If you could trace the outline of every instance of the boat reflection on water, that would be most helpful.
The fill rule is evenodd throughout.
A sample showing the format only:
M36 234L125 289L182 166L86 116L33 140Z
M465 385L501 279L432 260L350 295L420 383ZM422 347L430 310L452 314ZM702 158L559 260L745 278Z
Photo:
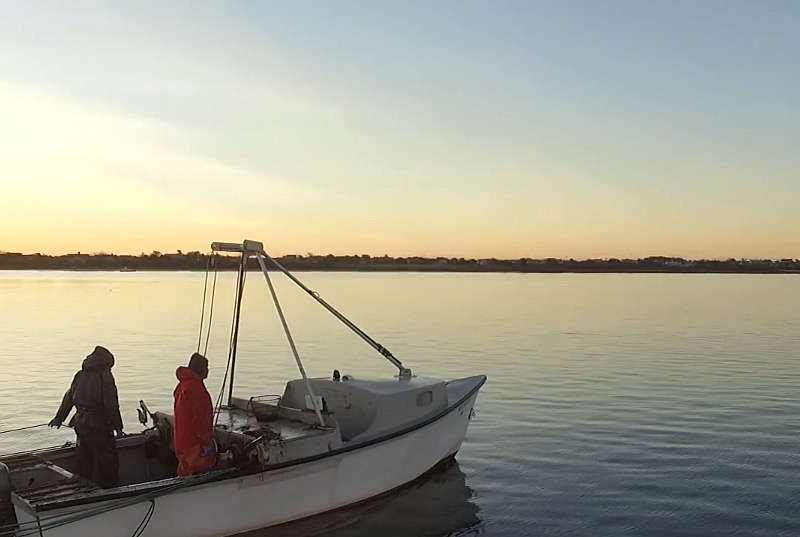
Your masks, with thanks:
M337 537L381 536L386 537L415 535L436 536L464 536L482 534L482 522L478 516L479 507L471 501L474 492L466 484L466 477L454 460L442 469L438 469L393 493L365 502L359 505L312 517L304 520L242 534L238 537L309 537L314 536Z

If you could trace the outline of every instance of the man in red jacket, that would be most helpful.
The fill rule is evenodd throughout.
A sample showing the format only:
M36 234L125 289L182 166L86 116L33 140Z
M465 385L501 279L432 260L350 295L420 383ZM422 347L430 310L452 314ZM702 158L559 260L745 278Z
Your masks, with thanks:
M208 375L208 360L203 356L195 352L190 359L188 367L180 366L175 373L179 381L174 393L174 444L176 456L179 462L178 475L188 476L205 471L214 466L216 455L213 439L213 407L211 399L203 381Z

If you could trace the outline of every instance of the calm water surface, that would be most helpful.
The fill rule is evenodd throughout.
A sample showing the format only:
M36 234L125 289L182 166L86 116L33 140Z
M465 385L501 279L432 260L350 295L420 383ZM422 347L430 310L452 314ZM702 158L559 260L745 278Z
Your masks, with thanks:
M792 275L577 275L306 273L299 276L420 374L449 378L477 374L489 375L456 466L395 495L360 507L254 535L343 535L425 536L448 535L703 536L800 535L800 277ZM175 369L196 349L203 277L200 273L122 273L0 272L0 430L49 421L81 359L97 344L108 346L117 357L115 372L128 431L138 429L135 408L141 398L153 409L171 409ZM281 279L277 288L309 374L327 377L334 367L359 377L393 375L393 368L307 297ZM244 305L236 392L241 395L278 393L297 373L261 276L250 272ZM207 385L214 396L219 390L232 308L233 274L220 274L209 353L212 371ZM70 431L36 430L0 435L0 453L71 440Z

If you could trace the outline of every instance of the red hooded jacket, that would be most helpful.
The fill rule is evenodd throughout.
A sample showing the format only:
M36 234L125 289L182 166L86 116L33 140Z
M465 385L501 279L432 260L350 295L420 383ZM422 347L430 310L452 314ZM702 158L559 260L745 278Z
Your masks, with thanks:
M211 399L202 379L199 375L187 367L181 366L175 371L179 382L174 392L174 443L176 456L179 462L178 475L191 475L211 468L214 464L215 456L213 445L213 407Z

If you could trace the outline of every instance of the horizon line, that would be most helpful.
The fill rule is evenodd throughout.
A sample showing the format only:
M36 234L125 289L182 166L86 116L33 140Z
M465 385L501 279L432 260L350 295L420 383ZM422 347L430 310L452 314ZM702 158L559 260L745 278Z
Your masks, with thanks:
M680 260L689 262L694 261L769 261L773 262L786 261L799 262L799 257L784 256L775 258L761 257L732 256L718 257L702 257L696 258L673 255L664 255L660 254L635 257L602 256L596 257L563 257L549 256L541 257L523 256L506 258L494 257L471 257L457 256L393 255L385 254L381 255L361 254L316 254L308 251L305 255L290 253L272 256L278 258L284 258L291 257L299 259L304 259L334 257L354 257L372 259L388 258L395 259L412 259L481 261L485 260L508 261L518 261L522 260L539 261L553 260L558 261L637 261L651 259ZM218 255L226 257L236 257L213 252L211 253L194 250L185 251L178 249L174 252L163 252L154 250L149 253L142 252L138 254L128 253L98 252L84 253L80 251L60 254L37 252L28 253L0 250L0 255L56 257L76 256L99 257L127 257L196 256L207 256Z

